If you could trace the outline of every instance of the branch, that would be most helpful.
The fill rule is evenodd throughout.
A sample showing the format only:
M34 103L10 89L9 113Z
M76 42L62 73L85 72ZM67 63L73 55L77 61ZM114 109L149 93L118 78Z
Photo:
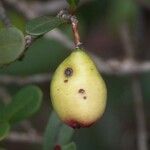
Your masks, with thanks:
M137 142L138 150L148 150L147 137L146 124L144 112L144 107L142 93L141 87L140 83L139 78L136 73L131 76L132 80L131 83L132 87L133 97L135 109L136 118L137 128ZM121 35L120 37L122 41L126 54L129 58L130 61L135 61L135 54L136 52L132 43L131 40L129 33L129 29L127 24L123 24L121 27L120 34Z
M138 140L137 138L138 149L141 150L148 150L148 148L147 141L148 143L147 136L146 125L145 118L144 109L143 102L142 91L141 86L139 80L137 76L134 76L132 79L132 84L133 98L135 106L136 117L137 125L137 132L138 136L137 134Z
M51 76L50 74L37 74L39 75L35 75L24 77L18 76L20 77L8 75L0 75L0 84L14 84L21 85L35 83L41 83L48 82L50 80Z
M0 1L0 19L4 24L6 27L11 27L11 22L7 15L6 16L6 12L4 7L2 1Z
M34 144L32 143L42 144L42 137L36 134L30 133L32 134L28 133L25 133L11 132L7 138L6 139L7 141L16 142L20 142L29 143Z
M132 75L138 73L142 73L148 71L150 71L150 62L140 63L135 62L128 60L124 60L126 61L122 62L115 60L104 61L100 59L100 58L95 55L91 54L94 60L97 65L98 68L102 73L110 75L115 75L119 76L126 75ZM49 82L51 78L51 75L47 73L43 74L32 75L24 77L19 76L5 75L0 75L0 84L8 85L9 84L14 84L21 85L34 83L41 84L39 83Z
M138 73L139 74L150 71L150 62L139 62L133 61L129 59L125 59L124 61L119 61L114 59L110 60L103 61L102 59L94 54L91 53L91 57L92 56L94 60L97 65L98 68L102 73L110 75L115 75L119 76L130 75L136 74Z

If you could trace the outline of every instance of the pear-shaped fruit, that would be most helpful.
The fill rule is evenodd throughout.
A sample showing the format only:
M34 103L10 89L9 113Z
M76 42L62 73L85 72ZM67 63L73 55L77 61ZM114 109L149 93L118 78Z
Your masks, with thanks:
M56 70L52 79L50 92L51 96L52 104L54 108L61 120L63 120L65 123L74 128L87 127L93 124L97 119L101 117L105 109L106 103L107 92L105 84L95 65L91 59L84 51L80 49L77 49L69 55L59 66Z

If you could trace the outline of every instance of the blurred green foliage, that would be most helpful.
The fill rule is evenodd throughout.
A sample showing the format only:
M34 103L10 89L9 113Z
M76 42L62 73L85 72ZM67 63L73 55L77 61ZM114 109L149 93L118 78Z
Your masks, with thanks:
M7 135L9 131L11 125L19 121L21 121L31 116L36 113L39 109L41 105L42 97L42 93L40 89L38 87L34 86L27 86L22 89L14 96L13 97L11 103L6 105L3 105L0 110L0 140L3 140Z

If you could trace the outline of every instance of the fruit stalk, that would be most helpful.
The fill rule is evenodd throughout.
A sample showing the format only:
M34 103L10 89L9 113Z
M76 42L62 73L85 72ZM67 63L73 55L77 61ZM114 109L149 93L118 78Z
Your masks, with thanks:
M80 36L78 30L78 21L76 17L77 16L72 15L66 10L62 10L58 13L57 17L58 17L70 23L71 23L72 29L74 35L74 39L75 47L78 48L79 48L82 43L80 41Z
M78 21L76 17L74 16L72 16L71 20L72 30L73 30L75 45L77 49L80 45L81 45L79 32L78 31Z

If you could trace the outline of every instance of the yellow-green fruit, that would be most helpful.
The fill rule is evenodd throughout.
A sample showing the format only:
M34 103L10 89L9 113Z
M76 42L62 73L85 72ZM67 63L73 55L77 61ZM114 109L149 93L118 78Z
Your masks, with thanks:
M59 66L56 70L52 79L50 90L52 104L60 119L70 126L74 128L87 127L91 125L98 119L101 117L105 109L106 103L107 92L105 84L95 65L91 59L84 51L80 49L77 49L69 55Z

